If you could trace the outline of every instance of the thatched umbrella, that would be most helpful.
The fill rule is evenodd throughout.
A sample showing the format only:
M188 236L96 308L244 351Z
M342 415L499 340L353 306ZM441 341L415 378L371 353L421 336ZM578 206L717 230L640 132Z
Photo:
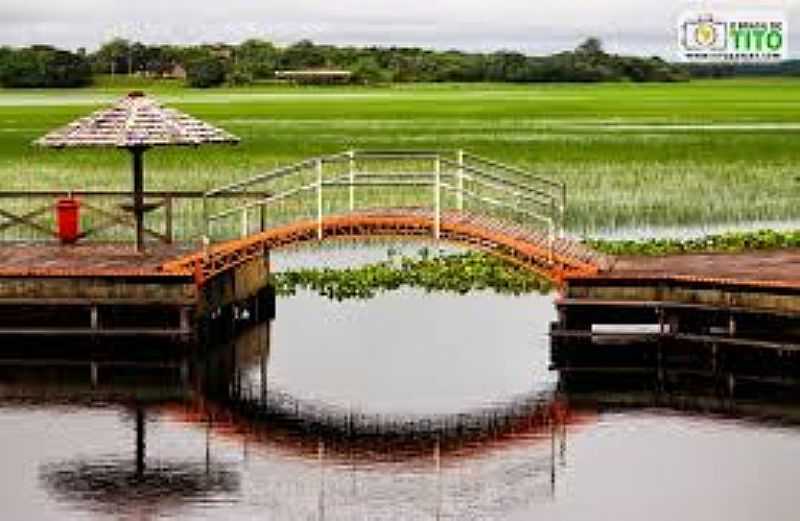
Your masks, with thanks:
M154 146L198 145L212 143L223 143L234 144L239 142L239 138L227 132L173 109L165 108L141 92L132 92L112 106L75 121L64 127L51 132L36 141L36 145L53 148L90 147L113 147L127 149L131 153L133 161L133 207L136 224L136 247L138 252L144 250L143 158L144 152Z

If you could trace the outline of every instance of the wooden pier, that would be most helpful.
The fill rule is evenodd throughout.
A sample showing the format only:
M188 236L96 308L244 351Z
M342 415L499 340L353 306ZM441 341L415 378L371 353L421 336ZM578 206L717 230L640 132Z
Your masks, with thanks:
M750 380L793 386L800 383L800 250L670 256L649 258L619 258L612 269L589 276L568 276L557 304L559 319L551 326L553 366L565 374L608 372L654 374L657 382L666 382L670 373L694 374L718 380L732 392L739 382Z
M136 253L129 244L92 244L65 246L54 244L31 245L0 243L0 336L78 338L157 338L184 343L196 341L202 335L232 332L238 325L271 318L274 314L274 296L268 286L269 260L267 251L227 267L206 284L199 284L195 273L188 271L169 271L162 268L165 263L182 258L191 251L188 246L172 245L153 246L145 253Z

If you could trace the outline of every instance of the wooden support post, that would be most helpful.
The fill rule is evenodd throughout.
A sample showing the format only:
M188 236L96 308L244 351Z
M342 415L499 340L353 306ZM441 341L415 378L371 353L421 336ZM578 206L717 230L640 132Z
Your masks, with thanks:
M90 373L91 383L92 387L97 387L99 379L98 372L98 366L97 362L92 361L90 364Z
M136 227L136 252L144 252L144 220L143 181L143 156L145 149L142 147L135 147L130 149L133 157L134 196L134 211Z
M718 372L719 367L718 360L718 345L714 342L711 347L711 358L712 356L711 363L712 372L715 376Z
M188 307L182 307L179 312L179 328L181 333L185 334L191 330L191 316L192 308Z
M101 328L99 312L98 306L90 306L90 327L93 331L97 331Z
M674 336L674 335L678 334L680 324L678 315L674 314L670 314L668 318L669 326L669 330L670 334Z

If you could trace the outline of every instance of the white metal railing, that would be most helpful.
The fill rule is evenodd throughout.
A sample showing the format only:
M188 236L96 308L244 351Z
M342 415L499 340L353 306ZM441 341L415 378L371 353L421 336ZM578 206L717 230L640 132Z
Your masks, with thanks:
M350 150L337 154L313 158L208 191L203 199L205 242L248 236L275 226L313 219L316 223L318 240L324 238L323 222L326 215L351 213L373 209L409 209L429 211L433 221L433 238L440 239L443 214L453 212L492 217L525 228L546 231L551 255L556 236L563 236L566 201L566 189L563 183L527 173L523 170L464 152ZM223 197L227 194L254 191L270 194L265 197L246 201Z

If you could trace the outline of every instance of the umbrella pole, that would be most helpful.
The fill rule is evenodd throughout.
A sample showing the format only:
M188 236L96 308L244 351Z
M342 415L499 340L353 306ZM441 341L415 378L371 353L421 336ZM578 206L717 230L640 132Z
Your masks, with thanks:
M141 147L134 147L130 149L133 157L133 185L134 199L133 204L135 220L136 234L136 252L144 252L144 217L143 200L144 196L143 181L143 157L145 148Z

